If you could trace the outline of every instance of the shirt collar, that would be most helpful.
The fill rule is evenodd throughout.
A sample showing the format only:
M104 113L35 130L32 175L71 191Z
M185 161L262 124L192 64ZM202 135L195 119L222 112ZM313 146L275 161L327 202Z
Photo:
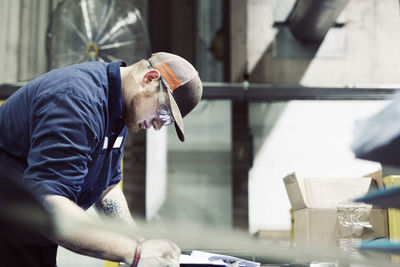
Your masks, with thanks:
M123 114L123 107L122 90L121 81L120 66L126 66L126 63L123 61L115 61L117 62L112 62L108 64L107 68L107 72L109 83L108 103L109 103L108 109L109 111L110 119L122 118Z

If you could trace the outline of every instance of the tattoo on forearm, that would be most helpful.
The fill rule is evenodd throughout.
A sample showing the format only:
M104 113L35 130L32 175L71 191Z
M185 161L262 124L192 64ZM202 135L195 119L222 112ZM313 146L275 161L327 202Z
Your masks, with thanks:
M128 210L128 209L123 207L123 203L120 202L119 199L113 198L106 198L96 204L97 208L101 210L105 215L124 222L131 223L133 222L133 220Z
M103 202L103 208L105 215L112 217L115 217L119 215L120 211L120 206L118 202L109 199L105 199Z

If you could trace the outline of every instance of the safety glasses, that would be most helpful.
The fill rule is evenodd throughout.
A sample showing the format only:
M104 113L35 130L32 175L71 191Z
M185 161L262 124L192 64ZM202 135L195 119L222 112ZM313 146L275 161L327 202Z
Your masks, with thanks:
M163 125L169 125L173 123L174 121L171 110L169 106L166 102L165 96L164 93L167 93L167 89L164 85L160 76L159 83L160 83L159 88L158 104L157 108L156 115L158 119L159 120L163 122Z

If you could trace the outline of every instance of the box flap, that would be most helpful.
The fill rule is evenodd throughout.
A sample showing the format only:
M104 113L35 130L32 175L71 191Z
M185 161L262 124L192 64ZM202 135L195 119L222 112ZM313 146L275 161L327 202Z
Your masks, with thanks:
M304 187L302 191L302 186L301 186L295 174L296 173L292 173L283 178L283 179L288 196L293 210L297 210L302 209L307 207L305 197L303 191L304 193Z
M352 200L358 197L365 195L368 191L372 182L372 178L305 178L304 180L305 194L307 199L307 203L309 208L336 208L342 204L352 202Z
M362 176L365 177L369 177L374 179L376 183L378 188L384 188L384 186L382 174L382 169L380 169L376 171Z

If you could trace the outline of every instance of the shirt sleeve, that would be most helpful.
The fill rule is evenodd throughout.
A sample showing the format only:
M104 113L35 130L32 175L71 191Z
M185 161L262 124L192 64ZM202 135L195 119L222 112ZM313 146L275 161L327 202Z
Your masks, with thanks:
M27 168L24 173L24 180L34 191L40 195L47 194L55 194L64 196L75 202L77 202L83 180L88 171L87 168L88 163L99 139L96 134L99 126L96 122L96 113L91 105L83 100L67 93L68 94L44 95L37 98L32 106L30 128L31 134L30 147L27 159Z

